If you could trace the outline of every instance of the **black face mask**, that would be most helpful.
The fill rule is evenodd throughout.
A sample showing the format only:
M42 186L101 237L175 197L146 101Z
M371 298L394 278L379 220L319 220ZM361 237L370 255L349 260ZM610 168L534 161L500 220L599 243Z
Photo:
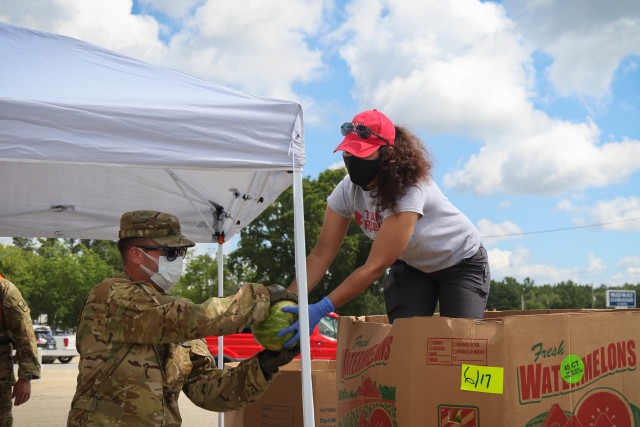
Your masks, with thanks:
M371 160L367 160L353 156L342 156L351 180L355 184L362 188L363 190L368 191L368 186L378 174L381 168L380 161L381 157Z

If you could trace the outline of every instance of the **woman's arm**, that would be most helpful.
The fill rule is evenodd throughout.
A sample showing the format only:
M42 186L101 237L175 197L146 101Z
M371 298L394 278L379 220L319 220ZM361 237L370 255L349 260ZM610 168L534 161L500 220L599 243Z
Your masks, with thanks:
M317 303L309 305L309 323L310 333L324 315L355 298L383 274L386 269L400 256L406 247L412 234L419 215L412 212L404 212L385 219L365 264L357 269L327 296ZM307 259L307 265L311 265L309 276L310 290L316 285L334 258L337 252L348 227L348 221L328 209L323 226L324 240L322 244L318 243L312 252L318 258ZM294 331L294 336L284 344L286 348L299 341L300 329L299 320L290 326L280 331L277 335L282 336ZM298 314L299 307L285 307L281 310ZM329 223L332 219L340 221L337 226ZM297 291L294 283L290 289Z
M419 216L416 212L403 212L398 214L385 218L365 264L358 268L350 275L335 289L328 295L335 308L347 303L359 295L375 281L383 275L385 271L404 251L412 235Z
M318 241L306 259L308 290L309 293L320 281L333 261L339 250L349 227L350 218L343 217L339 215L327 206ZM298 293L297 283L294 278L289 288L294 293Z

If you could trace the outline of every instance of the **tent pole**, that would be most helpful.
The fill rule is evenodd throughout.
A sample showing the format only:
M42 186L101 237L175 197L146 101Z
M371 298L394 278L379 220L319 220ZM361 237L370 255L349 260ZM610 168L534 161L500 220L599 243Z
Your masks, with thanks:
M302 170L295 169L293 173L294 231L295 253L296 279L298 287L300 332L301 354L302 393L303 401L303 415L304 427L314 427L315 425L312 386L308 306L308 301L304 221L303 189L302 184Z
M218 266L218 297L224 297L224 288L223 253L223 243L218 243L218 252L217 256ZM218 368L224 369L224 337L219 335L218 340ZM218 427L224 427L224 413L219 411L218 416Z

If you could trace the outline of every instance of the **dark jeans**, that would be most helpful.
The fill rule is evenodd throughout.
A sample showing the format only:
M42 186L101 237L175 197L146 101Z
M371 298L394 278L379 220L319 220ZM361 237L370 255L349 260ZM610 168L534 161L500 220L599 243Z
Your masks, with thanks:
M389 274L383 283L385 304L388 318L391 324L395 319L418 316L433 316L438 302L440 306L440 315L447 317L482 318L488 297L490 284L490 273L486 249L481 245L478 251L472 256L451 267L431 273L426 273L416 269L399 260L392 264Z

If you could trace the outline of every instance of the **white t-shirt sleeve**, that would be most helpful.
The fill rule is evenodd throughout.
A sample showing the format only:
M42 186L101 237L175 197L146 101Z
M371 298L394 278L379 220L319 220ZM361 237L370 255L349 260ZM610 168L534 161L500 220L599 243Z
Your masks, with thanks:
M344 179L337 185L327 199L328 206L335 212L342 217L349 218L353 215L354 209L354 200L353 191L355 191L355 186L352 184L348 175L346 175Z
M419 184L419 185L408 188L405 195L396 201L396 205L394 210L388 209L382 212L383 219L384 218L391 216L395 213L412 212L418 213L422 218L425 204L426 204L427 194L425 190L426 185Z

